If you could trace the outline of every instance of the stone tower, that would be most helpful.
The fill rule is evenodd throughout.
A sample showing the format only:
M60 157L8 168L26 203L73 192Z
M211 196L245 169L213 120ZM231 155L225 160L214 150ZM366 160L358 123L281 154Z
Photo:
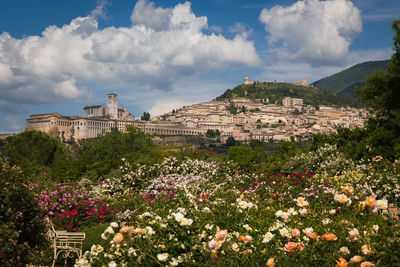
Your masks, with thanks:
M108 95L107 93L107 112L111 119L112 118L117 119L118 117L118 105L117 94L113 93L109 93Z

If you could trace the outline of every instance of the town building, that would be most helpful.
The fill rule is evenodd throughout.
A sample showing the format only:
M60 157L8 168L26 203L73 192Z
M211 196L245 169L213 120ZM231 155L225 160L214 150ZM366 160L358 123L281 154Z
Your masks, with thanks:
M321 105L318 110L312 106L304 104L303 99L287 97L283 98L282 105L271 104L262 99L255 101L245 98L237 98L229 100L205 102L183 107L158 117L153 117L151 121L134 120L132 114L123 106L118 107L118 99L117 94L112 93L107 95L106 104L87 106L83 107L83 116L64 116L58 113L36 114L31 115L26 121L26 129L34 129L44 131L53 136L59 136L62 140L94 138L111 130L126 131L128 126L134 126L149 134L160 135L204 135L208 130L219 131L221 141L225 142L230 136L239 141L247 142L254 139L267 142L285 140L307 140L315 133L336 133L336 126L349 127L363 127L364 122L368 115L367 110L347 107L337 108ZM237 109L237 113L233 114L230 110L233 104Z

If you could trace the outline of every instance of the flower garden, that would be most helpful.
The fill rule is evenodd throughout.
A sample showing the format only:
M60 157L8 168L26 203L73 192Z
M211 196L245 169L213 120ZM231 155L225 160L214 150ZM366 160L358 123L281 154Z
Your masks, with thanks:
M95 243L86 244L87 250L81 258L76 260L75 266L212 266L259 266L393 266L400 265L400 254L397 247L400 242L400 225L397 210L393 207L399 203L398 185L400 164L387 162L378 157L369 163L359 164L346 162L348 168L338 173L327 172L331 158L320 159L323 168L313 166L295 171L272 175L256 172L243 172L232 162L209 162L188 158L181 160L171 157L158 164L150 165L131 165L125 160L118 175L106 178L99 184L90 184L83 181L73 186L56 185L46 190L33 183L30 187L42 208L57 227L74 231L86 226L103 225ZM320 156L330 149L321 148Z

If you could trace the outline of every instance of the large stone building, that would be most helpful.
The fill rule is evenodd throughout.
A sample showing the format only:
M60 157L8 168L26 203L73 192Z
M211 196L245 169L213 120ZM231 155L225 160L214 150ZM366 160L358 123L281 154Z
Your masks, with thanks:
M133 120L132 114L127 112L127 109L121 105L118 109L118 103L117 94L111 93L107 95L107 104L86 106L83 109L83 116L64 116L58 113L36 114L31 115L26 121L26 130L33 129L46 132L53 136L58 136L63 140L68 140L72 138L76 140L90 138L94 138L103 133L111 131L113 128L122 131L126 131L127 126L133 126L141 129L146 133L164 135L198 135L204 133L205 130L191 127L186 127L181 124L171 123L167 124L151 123L145 121Z
M362 127L368 114L366 110L347 107L337 108L319 105L319 111L314 107L304 104L303 99L286 97L282 101L282 106L268 103L262 99L254 101L246 98L236 98L231 100L206 102L183 107L158 117L153 117L151 122L133 119L132 114L127 112L126 108L122 106L118 107L117 94L108 94L106 104L101 105L85 106L83 110L83 116L64 116L58 113L38 114L31 115L26 121L26 129L34 129L44 131L54 136L59 136L62 140L94 138L103 133L116 129L126 132L127 126L134 126L149 134L164 135L168 136L175 135L204 135L208 130L219 131L221 141L225 142L230 136L239 141L247 142L251 140L269 141L292 140L305 140L317 133L334 133L338 125L344 127ZM229 109L233 104L237 109L238 113L232 113Z

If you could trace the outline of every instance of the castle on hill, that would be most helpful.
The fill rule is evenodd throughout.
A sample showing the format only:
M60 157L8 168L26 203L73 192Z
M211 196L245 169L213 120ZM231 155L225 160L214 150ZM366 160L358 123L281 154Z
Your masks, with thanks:
M308 80L306 76L303 76L301 80L296 82L292 82L293 85L299 85L309 87ZM243 84L246 85L261 83L264 83L261 81L249 80L249 77L246 75L244 79L244 80Z

